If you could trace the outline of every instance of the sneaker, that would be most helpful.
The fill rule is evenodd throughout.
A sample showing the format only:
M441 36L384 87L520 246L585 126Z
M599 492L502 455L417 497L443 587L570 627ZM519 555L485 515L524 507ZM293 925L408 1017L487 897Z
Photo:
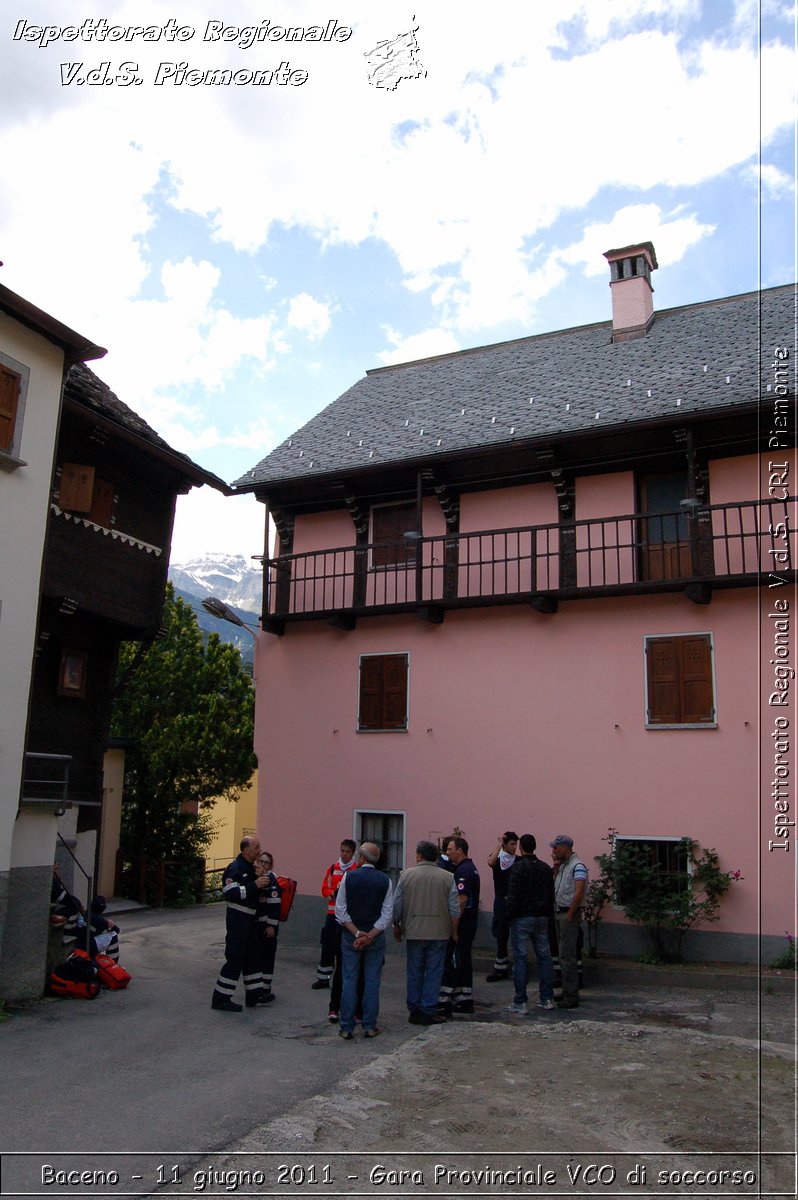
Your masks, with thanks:
M548 1011L555 1010L557 1006L552 999L549 999L545 1001L538 1001L535 1007Z
M372 1039L377 1037L381 1034L382 1030L379 1028L372 1028L363 1031L363 1036L367 1039Z
M475 1012L473 1001L468 1000L455 1003L453 1006L452 1012L455 1014L472 1014Z
M526 1002L519 1004L514 1002L504 1007L504 1011L516 1015L528 1015L529 1010Z
M341 1039L346 1040L353 1040L353 1033L350 1031L346 1031L342 1029L338 1029L338 1035Z
M314 990L328 989L330 985L329 980L328 980L318 978L311 984L311 988Z
M234 1012L242 1012L242 1005L237 1003L226 997L219 998L215 997L212 1000L212 1009L219 1011Z
M331 1023L337 1023L339 1015L337 1011L330 1009L328 1012L328 1021Z
M415 1025L423 1025L427 1023L423 1013L419 1011L409 1013L408 1022Z
M579 999L571 1000L560 999L557 1004L558 1008L565 1009L571 1009L579 1007Z
M510 975L506 972L493 971L484 977L487 982L494 982L504 980L506 980Z

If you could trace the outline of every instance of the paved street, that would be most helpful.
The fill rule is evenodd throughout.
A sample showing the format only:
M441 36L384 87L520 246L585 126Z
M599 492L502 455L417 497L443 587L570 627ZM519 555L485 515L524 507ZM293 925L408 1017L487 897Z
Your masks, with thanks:
M380 1039L343 1043L326 1020L327 993L311 990L317 947L290 945L290 934L278 951L274 1005L236 1015L212 1012L209 997L222 958L224 917L220 907L122 914L123 962L135 977L128 991L102 994L94 1003L51 999L14 1014L0 1027L3 1152L184 1152L181 1165L203 1163L209 1151L248 1154L270 1150L351 1150L361 1147L366 1127L371 1150L452 1151L719 1152L756 1151L762 1090L764 1149L791 1149L794 1015L790 993L778 979L762 994L733 987L641 987L638 974L621 972L586 989L580 1010L515 1018L501 1011L511 998L510 984L489 985L476 973L477 1015L421 1032L405 1021L403 951L392 945L384 976ZM4 1196L18 1161L5 1160Z

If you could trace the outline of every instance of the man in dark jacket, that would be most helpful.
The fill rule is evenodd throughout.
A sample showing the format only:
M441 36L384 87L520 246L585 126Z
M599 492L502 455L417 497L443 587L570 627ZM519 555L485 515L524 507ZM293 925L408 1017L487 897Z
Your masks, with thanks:
M506 1010L517 1015L526 1015L528 1011L527 989L528 977L527 951L530 939L538 962L539 996L538 1007L548 1011L555 1009L553 994L553 966L549 941L549 922L553 912L554 898L553 878L550 868L535 856L536 840L531 834L523 834L519 840L518 849L519 857L509 870L506 913L509 920L513 959L514 1001Z
M222 892L226 905L226 924L225 961L218 976L212 998L212 1008L223 1011L242 1012L242 1006L232 1000L239 977L243 974L246 1005L252 1007L270 1002L263 988L263 975L258 940L257 917L259 892L269 886L269 876L256 877L254 864L260 853L260 844L257 838L245 837L240 844L240 854L224 871Z
M336 899L336 918L342 929L341 947L343 984L338 1034L347 1041L353 1038L359 977L362 964L363 979L362 1020L364 1038L374 1038L381 1032L377 1025L381 976L385 957L385 930L391 925L393 906L393 889L389 877L377 868L381 852L374 843L364 842L358 852L359 869L346 872L342 878Z

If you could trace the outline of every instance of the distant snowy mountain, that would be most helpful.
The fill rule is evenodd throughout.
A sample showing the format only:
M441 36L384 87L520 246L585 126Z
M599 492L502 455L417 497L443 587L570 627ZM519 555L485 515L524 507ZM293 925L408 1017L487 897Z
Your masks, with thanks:
M199 597L214 596L235 608L243 609L251 613L261 613L262 575L260 568L252 565L241 556L212 553L192 562L170 565L169 576L176 588Z

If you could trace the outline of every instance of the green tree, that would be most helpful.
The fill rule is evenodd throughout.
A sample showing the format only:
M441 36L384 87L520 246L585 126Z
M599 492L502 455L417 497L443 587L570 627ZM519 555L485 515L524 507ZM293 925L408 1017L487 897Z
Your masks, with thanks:
M257 764L253 753L254 695L251 679L244 670L239 651L212 632L205 644L193 610L168 585L161 636L146 648L130 642L123 645L120 657L119 693L113 709L112 734L130 740L126 753L122 834L122 852L130 860L146 859L152 868L169 862L166 899L174 903L186 902L196 886L196 862L213 836L211 813L214 800L220 797L236 800Z

